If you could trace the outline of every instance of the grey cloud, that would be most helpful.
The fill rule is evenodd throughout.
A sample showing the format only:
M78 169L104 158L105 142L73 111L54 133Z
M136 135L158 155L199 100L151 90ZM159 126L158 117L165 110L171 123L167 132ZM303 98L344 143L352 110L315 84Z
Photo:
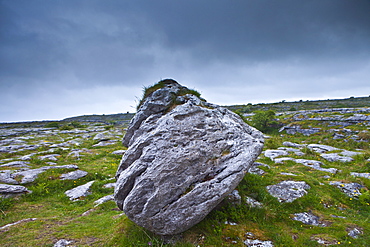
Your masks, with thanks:
M203 91L215 103L244 103L274 99L288 98L290 94L308 98L321 96L323 90L331 90L333 97L347 92L367 95L370 60L370 1L364 0L351 1L343 0L316 0L306 1L286 0L279 1L265 0L254 1L250 0L177 1L169 0L154 1L140 0L133 1L109 0L65 0L61 1L23 0L12 1L0 0L0 103L8 103L0 112L4 117L20 105L13 99L27 94L27 100L34 102L37 110L42 104L42 99L49 100L47 92L58 91L58 97L54 97L55 106L70 101L87 107L82 101L71 99L78 94L68 94L65 90L74 90L92 95L97 92L89 89L102 86L106 87L127 86L121 97L126 99L133 98L133 91L164 78L171 77L186 85ZM103 105L108 97L96 95L96 101ZM108 95L109 90L102 90Z

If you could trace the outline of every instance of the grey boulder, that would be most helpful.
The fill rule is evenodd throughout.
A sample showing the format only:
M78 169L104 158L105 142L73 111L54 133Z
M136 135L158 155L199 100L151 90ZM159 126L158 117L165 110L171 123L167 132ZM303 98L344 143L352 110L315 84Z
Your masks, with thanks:
M239 116L224 108L206 102L193 94L180 94L189 90L172 80L165 80L165 86L153 92L143 100L142 104L127 130L123 143L128 149L122 159L116 175L117 181L114 195L116 203L132 221L159 235L173 235L183 232L199 222L216 206L235 189L262 150L264 138L262 133L244 123Z

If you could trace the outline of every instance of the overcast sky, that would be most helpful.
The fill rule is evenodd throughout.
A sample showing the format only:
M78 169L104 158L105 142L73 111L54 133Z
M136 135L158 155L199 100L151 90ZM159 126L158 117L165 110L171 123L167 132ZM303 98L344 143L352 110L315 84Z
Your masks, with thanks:
M184 1L158 0L0 0L0 122L35 120L54 120L85 114L105 114L135 112L137 99L141 97L143 86L149 86L164 78L173 78L181 84L198 90L207 101L222 105L320 99L327 99L370 96L370 0L364 0L278 0L188 0Z

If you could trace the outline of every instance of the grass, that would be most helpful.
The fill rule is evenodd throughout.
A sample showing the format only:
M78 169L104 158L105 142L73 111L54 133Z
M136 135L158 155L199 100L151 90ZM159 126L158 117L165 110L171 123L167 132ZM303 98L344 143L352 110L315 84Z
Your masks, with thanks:
M272 160L261 155L258 161L270 167L259 167L265 171L264 175L247 174L237 188L243 203L237 206L227 201L214 210L202 221L182 234L175 244L171 244L171 239L164 239L135 224L119 211L115 203L111 201L95 207L94 201L102 197L113 193L113 189L103 188L104 184L111 183L121 158L111 152L123 148L120 142L106 147L91 147L97 143L90 138L82 139L80 146L71 145L70 148L87 148L90 152L82 153L80 160L68 155L71 150L57 149L53 152L50 151L50 143L62 143L76 138L74 134L61 133L55 127L55 133L44 136L40 136L28 133L27 143L41 143L39 150L30 150L12 154L0 153L0 159L15 158L32 153L43 151L60 154L56 163L60 165L75 164L81 169L90 173L85 177L75 180L59 180L60 175L74 169L51 169L39 175L35 181L25 186L34 192L24 196L0 200L0 227L23 219L37 218L37 220L19 224L0 231L0 246L52 246L58 240L62 238L75 241L71 245L80 246L172 246L179 247L202 246L246 246L243 242L247 237L247 233L252 232L256 239L273 241L274 246L322 246L315 240L322 239L341 246L367 246L370 241L370 180L351 176L350 172L370 172L370 153L368 141L355 141L347 137L343 140L333 140L330 126L314 121L304 120L295 123L304 126L321 127L322 131L309 137L300 134L290 135L283 133L274 133L266 140L264 149L277 149L285 141L303 144L318 143L354 151L360 148L363 154L355 156L353 162L328 162L315 152L308 148L303 148L304 156L289 156L296 158L319 160L324 163L323 167L333 167L343 171L339 173L332 174L312 169L292 161L287 161L276 165ZM284 180L304 181L311 186L306 195L290 203L281 203L267 192L266 186L276 184ZM358 199L351 199L334 186L329 185L329 181L340 181L344 183L357 182L367 187ZM96 181L91 188L92 194L78 201L71 202L63 192L92 180ZM325 227L306 225L292 219L295 213L312 212L329 225ZM36 154L29 162L32 168L48 166L47 161L41 161ZM263 204L263 208L251 208L245 203L246 197L252 197ZM361 229L364 233L355 240L346 234L355 227ZM98 126L104 131L106 127L111 131L119 129L123 132L123 127L108 123ZM364 124L345 127L355 132L369 129ZM71 125L73 129L88 130L92 126L84 123ZM280 122L289 123L289 115L278 116ZM281 175L282 171L293 173L298 176ZM236 225L225 224L225 222L236 223ZM0 168L3 170L16 168ZM346 218L332 217L334 215ZM225 150L225 155L230 151Z

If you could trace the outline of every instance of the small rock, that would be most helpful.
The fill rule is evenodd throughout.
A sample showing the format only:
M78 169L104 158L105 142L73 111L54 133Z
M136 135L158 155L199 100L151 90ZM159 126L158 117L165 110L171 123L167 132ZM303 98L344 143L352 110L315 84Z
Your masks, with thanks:
M50 155L39 156L40 161L41 160L43 160L47 159L53 161L57 161L58 159L56 158L60 156L60 154L48 154Z
M360 189L364 188L365 187L357 183L344 183L336 181L334 181L329 183L330 185L334 185L335 186L350 197L352 198L356 198L361 195Z
M356 239L356 237L357 239L359 235L363 234L362 230L358 228L355 228L351 229L347 229L348 233L348 237L349 236Z
M276 157L285 155L289 155L290 154L286 151L282 150L269 150L271 149L267 150L263 152L265 156L266 157L271 158L269 159L274 160Z
M33 156L37 153L30 153L32 154L25 155L20 158L20 159L24 161L27 160L31 160L32 159L32 155Z
M241 203L241 197L238 191L237 190L233 190L228 196L229 197L227 197L230 202L235 205L240 205Z
M116 143L117 142L111 141L101 141L98 143L93 145L93 147L98 147L112 145Z
M11 170L4 170L0 171L0 183L11 184L18 184L20 183L16 180L15 180L13 175L11 175L15 172Z
M53 169L76 169L79 167L76 165L64 165L60 166L47 166L35 169L31 169L23 171L16 172L12 174L12 176L13 178L17 176L23 176L23 177L20 183L23 184L24 184L32 182L37 178L39 174L45 172L46 170Z
M91 194L90 190L89 192L91 186L94 182L95 181L91 181L83 185L77 187L70 190L68 190L64 193L70 198L71 201L75 201L82 197L84 197Z
M94 202L95 205L96 203L95 207L99 205L108 201L110 201L114 200L114 195L112 194L113 195L108 195L101 198L95 201Z
M118 155L122 155L127 151L125 150L115 150L117 151L113 151L112 154Z
M304 146L304 145L291 142L287 141L286 141L282 143L284 146L296 148L300 148Z
M59 240L55 243L53 247L67 247L74 241L70 241L65 239L60 239L62 240Z
M12 161L14 162L5 163L7 164L0 165L0 167L31 167L27 164L30 164L30 162L22 161Z
M271 167L269 165L258 162L254 162L250 168L248 169L248 173L254 174L257 175L261 175L265 174L265 171L257 167L262 166L269 168Z
M233 222L227 221L226 220L224 224L227 225L233 225L234 226L238 224Z
M246 197L246 201L245 199L247 205L249 205L251 207L262 208L263 206L264 205L260 202L259 202L253 198L249 197Z
M361 173L351 172L350 174L355 177L361 177L365 178L370 179L370 173Z
M18 185L12 185L4 184L0 184L0 197L7 198L16 196L21 195L28 193L32 193L32 191L28 190L26 187Z
M302 212L304 213L299 213L293 214L296 216L292 219L298 221L299 221L307 225L311 225L318 226L320 225L319 217L315 215L310 212Z
M76 180L87 175L88 173L88 172L80 170L76 170L65 174L63 174L60 176L61 180Z
M246 239L244 242L245 245L249 247L272 247L274 246L272 242L270 241L264 241L256 239L254 240L250 239Z
M108 131L107 131L100 133L96 134L94 138L92 139L100 142L103 141L108 141L112 139L113 137L114 139L114 135Z
M274 185L267 186L267 189L270 194L275 197L278 198L279 202L292 202L308 193L306 190L311 188L310 187L306 182L302 181L293 181L287 180L289 181L283 181L278 184Z
M5 229L18 224L28 222L37 220L37 218L29 218L27 219L23 219L16 222L5 225L1 227L0 226L0 231L5 230Z
M283 175L292 176L298 176L295 174L291 173L282 172L279 174Z
M340 149L331 146L319 144L309 144L307 147L315 151L316 152L321 153L325 153L325 152L338 150Z
M321 154L320 156L329 161L332 162L338 161L343 162L350 162L354 160L353 158L345 156L342 156L337 153L330 153L328 154Z
M102 186L105 188L115 188L116 183L109 183Z

